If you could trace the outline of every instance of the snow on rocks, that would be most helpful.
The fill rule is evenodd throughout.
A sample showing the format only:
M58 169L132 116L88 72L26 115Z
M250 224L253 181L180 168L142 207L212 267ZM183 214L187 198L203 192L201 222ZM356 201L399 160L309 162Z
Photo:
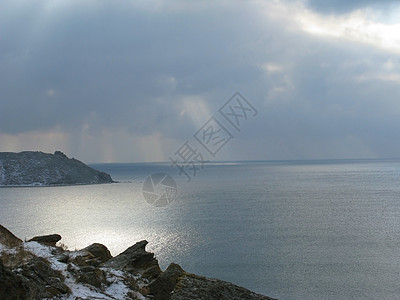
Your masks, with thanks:
M51 264L52 268L61 272L65 278L64 282L71 290L71 294L60 299L76 299L77 297L85 299L124 299L128 297L128 299L135 299L127 296L130 294L134 295L139 299L146 299L145 297L136 291L132 290L128 285L124 283L127 279L136 280L133 276L122 271L109 268L104 268L86 267L86 269L82 266L80 267L73 263L66 264L58 260L60 249L48 246L35 242L24 242L25 249L36 255L36 256L46 258ZM106 283L96 287L87 283L79 282L79 277L82 272L82 268L87 275L92 270L100 270L106 273ZM74 261L77 257L81 257L87 255L86 251L81 250L79 251L62 251L68 253L69 260ZM89 268L89 272L85 270Z
M6 257L14 256L13 261L18 257L18 267L14 262L11 266L11 271L22 278L26 275L28 270L34 273L40 273L42 269L36 269L38 264L48 264L53 271L59 274L59 282L67 288L63 288L66 293L59 292L54 294L54 298L68 300L80 298L85 299L148 299L138 291L139 287L136 281L140 281L140 276L131 274L128 272L107 267L93 266L86 264L94 261L93 258L97 258L93 254L89 255L89 251L86 248L78 251L71 251L65 250L59 247L49 246L35 241L23 242L19 247L8 247L0 242L0 255L1 261ZM39 294L27 285L26 292ZM88 249L98 249L106 246L96 244L95 246ZM41 293L48 298L53 298L46 294ZM50 288L50 286L44 286L43 289ZM46 276L46 274L42 274L39 276ZM7 267L7 260L4 267ZM21 259L23 253L24 259ZM3 268L3 262L0 266ZM2 297L0 290L0 298Z
M68 251L61 247L51 246L35 241L23 242L14 236L0 224L0 299L61 299L65 300L82 299L119 299L143 299L163 300L212 299L273 300L267 296L256 294L246 289L224 281L199 276L185 272L178 264L172 264L164 271L160 270L158 262L153 253L149 253L145 249L147 241L140 241L115 257L111 257L107 248L100 244L93 244L79 251Z

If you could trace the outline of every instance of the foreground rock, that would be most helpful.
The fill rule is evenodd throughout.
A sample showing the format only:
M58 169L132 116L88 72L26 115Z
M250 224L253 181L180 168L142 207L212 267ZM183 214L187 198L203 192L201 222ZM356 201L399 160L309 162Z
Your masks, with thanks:
M119 255L112 257L109 251L104 245L96 243L77 251L70 251L48 244L49 238L53 244L58 235L41 236L24 243L6 229L0 225L0 299L131 299L180 300L195 299L242 300L251 299L268 300L272 298L257 294L231 283L187 273L178 264L171 264L163 273L160 268L158 262L153 253L147 252L145 248L148 242L143 240L130 247Z
M32 186L63 185L90 184L111 183L113 181L110 175L106 173L98 171L73 158L69 159L66 155L57 150L54 154L49 154L41 152L24 151L19 153L5 152L0 152L0 186Z

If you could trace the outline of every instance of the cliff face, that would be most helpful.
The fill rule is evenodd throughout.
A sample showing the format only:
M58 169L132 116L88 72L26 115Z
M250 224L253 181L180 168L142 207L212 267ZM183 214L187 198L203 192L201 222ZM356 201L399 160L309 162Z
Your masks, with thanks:
M69 159L66 155L57 150L54 154L49 154L41 152L24 151L19 153L5 152L0 152L0 186L34 186L63 185L90 184L111 183L113 181L110 175L106 173L98 171L73 158Z

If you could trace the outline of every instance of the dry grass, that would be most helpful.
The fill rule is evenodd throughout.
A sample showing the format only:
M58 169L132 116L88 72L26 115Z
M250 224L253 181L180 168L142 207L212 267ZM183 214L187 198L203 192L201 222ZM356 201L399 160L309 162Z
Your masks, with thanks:
M63 243L60 242L55 246L61 248L62 250L67 251L68 250L68 246Z

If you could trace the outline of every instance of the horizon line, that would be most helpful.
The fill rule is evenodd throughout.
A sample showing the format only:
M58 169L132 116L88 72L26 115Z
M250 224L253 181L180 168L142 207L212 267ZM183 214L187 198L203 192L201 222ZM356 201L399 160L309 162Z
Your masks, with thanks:
M220 163L244 163L267 162L311 162L334 161L385 161L400 160L400 157L392 157L388 158L328 158L294 159L270 159L238 160L208 160L204 161L205 164ZM171 161L138 161L134 162L90 162L86 164L90 164L95 165L100 164L171 164ZM183 162L177 162L180 163L185 163Z

